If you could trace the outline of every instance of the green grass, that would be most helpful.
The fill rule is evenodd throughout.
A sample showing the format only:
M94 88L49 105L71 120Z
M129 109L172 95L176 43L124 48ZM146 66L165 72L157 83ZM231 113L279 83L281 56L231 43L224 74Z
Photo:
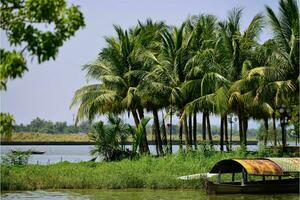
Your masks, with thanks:
M5 166L1 166L1 190L24 190L47 189L111 189L134 188L169 189L174 189L178 188L185 189L203 188L203 180L182 181L177 179L178 176L188 175L197 173L208 172L213 165L218 161L222 159L229 158L245 157L245 155L238 152L226 153L217 152L213 153L209 152L205 157L201 151L190 153L180 153L158 158L147 156L141 158L137 160L124 160L117 162L105 162L95 163L91 162L71 163L66 162L52 165ZM251 157L252 155L247 155Z

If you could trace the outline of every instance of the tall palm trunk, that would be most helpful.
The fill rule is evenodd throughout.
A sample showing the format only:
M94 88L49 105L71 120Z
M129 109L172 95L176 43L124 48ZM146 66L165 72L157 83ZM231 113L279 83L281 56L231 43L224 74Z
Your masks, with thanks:
M182 142L183 128L183 123L180 119L179 121L179 147L181 151L182 149Z
M264 123L265 129L264 138L263 136L264 140L264 146L267 146L268 136L269 129L268 118L264 118Z
M276 118L275 113L274 111L272 115L273 127L273 132L274 146L277 146L277 138L276 123Z
M245 148L246 150L247 148L247 137L248 123L248 118L244 117L243 120L243 141Z
M197 113L198 112L194 111L193 120L193 136L194 148L197 149L197 132L196 134L197 128L197 115L196 117Z
M189 144L192 148L193 141L192 136L193 129L192 131L192 114L190 114L188 118L188 125L189 129L188 127L189 133L189 138L188 136L189 140Z
M184 130L185 140L186 150L189 150L190 149L189 140L188 125L187 121L187 117L185 114L183 121L184 126Z
M228 126L227 115L225 115L224 118L224 123L225 135L225 139L226 151L230 151L228 139Z
M140 154L145 154L149 153L149 149L147 144L147 146L144 145L144 137L143 139L140 143L139 146L139 150ZM132 109L131 112L132 112L132 116L133 116L136 127L138 127L138 126L140 122L139 118L138 117L137 111L134 109Z
M150 153L148 145L147 136L147 134L146 127L144 131L146 134L144 135L143 136L141 144L141 148L143 149L142 152L145 153L149 154ZM139 108L138 111L140 119L140 122L144 117L144 112L142 108Z
M165 124L164 115L162 110L162 143L165 147L167 144L167 134Z
M152 127L152 137L154 134L154 138L156 153L156 155L159 155L160 154L159 150L159 146L156 132L155 124L153 124Z
M170 153L172 153L172 115L173 115L172 111L172 107L170 107L170 130L169 141Z
M223 150L224 138L224 118L225 117L221 116L220 127L220 151L223 152L224 148Z
M205 112L203 112L202 119L202 138L203 142L206 141L206 116Z
M238 112L238 117L239 129L239 133L240 145L242 148L246 145L242 142L244 142L243 137L243 127L242 116L240 112Z
M159 122L158 113L156 109L153 109L153 116L155 128L155 134L157 139L157 143L160 156L162 153L163 155L162 141L161 137L160 128Z
M139 120L137 113L135 109L133 109L132 111L131 109L132 116L133 116L136 127L138 127L139 123L140 123Z
M206 114L207 128L208 136L210 145L213 146L213 140L212 136L211 127L209 113Z

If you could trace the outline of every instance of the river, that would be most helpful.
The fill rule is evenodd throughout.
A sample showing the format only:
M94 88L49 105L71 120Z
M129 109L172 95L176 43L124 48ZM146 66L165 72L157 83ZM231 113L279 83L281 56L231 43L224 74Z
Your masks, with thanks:
M2 156L12 150L20 150L24 151L28 150L41 151L45 151L45 153L40 155L31 155L29 162L31 164L51 164L63 161L75 162L86 161L91 160L92 158L89 153L93 145L1 145L1 156ZM151 154L156 154L155 145L149 145L149 147ZM253 151L258 149L258 145L248 145L248 149ZM172 149L174 153L178 151L180 145L172 145ZM220 148L217 144L213 147L217 150ZM131 149L131 145L126 145L125 148ZM237 148L239 145L233 145L233 148Z
M69 190L47 191L33 191L11 192L5 192L1 194L1 199L4 200L30 199L43 200L65 200L69 199L76 200L91 200L95 199L100 200L166 200L200 200L204 199L209 200L298 200L299 196L296 194L283 194L261 195L240 195L242 194L234 195L206 195L203 191L199 190L153 190L131 189L125 190Z

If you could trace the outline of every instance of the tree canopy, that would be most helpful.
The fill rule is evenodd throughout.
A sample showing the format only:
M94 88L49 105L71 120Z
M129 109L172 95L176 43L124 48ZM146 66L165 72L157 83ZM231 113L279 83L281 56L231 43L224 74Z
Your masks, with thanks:
M74 5L68 6L65 0L1 0L0 17L1 18L0 27L5 33L8 41L11 46L11 49L0 49L0 55L1 59L0 72L1 89L6 89L6 83L8 79L14 79L17 77L22 77L23 73L28 69L26 61L27 57L36 57L39 63L46 61L50 59L55 59L59 49L63 44L64 42L75 34L77 30L85 25L83 15L80 10L79 7Z
M280 117L279 108L283 103L293 110L292 114L299 117L299 110L295 110L299 104L299 12L296 0L279 0L279 14L266 6L266 13L259 13L253 17L249 24L242 31L241 20L244 11L236 7L230 11L226 20L222 21L213 15L203 14L190 17L177 27L150 20L125 30L118 26L114 26L117 37L106 37L106 46L99 52L99 56L95 61L84 66L89 78L94 79L97 83L93 85L84 86L75 93L72 105L79 104L77 120L93 120L99 115L107 113L120 113L127 112L133 116L137 128L144 117L144 111L152 112L153 116L155 138L157 149L157 154L164 154L162 145L166 145L161 138L166 138L166 129L159 130L161 126L165 127L164 120L159 121L158 112L163 110L168 113L162 119L169 118L170 136L172 132L172 115L176 114L180 118L179 125L179 143L181 148L183 134L189 150L193 144L197 149L197 113L202 113L202 130L203 140L206 140L206 132L212 145L212 137L210 115L220 115L220 148L223 152L223 144L229 151L228 116L237 115L240 141L242 148L247 146L248 124L249 119L264 120L267 137L275 146L278 141L276 129L276 120ZM260 45L259 36L266 24L272 26L274 36ZM272 119L273 133L269 131L268 119ZM146 138L144 144L147 144Z

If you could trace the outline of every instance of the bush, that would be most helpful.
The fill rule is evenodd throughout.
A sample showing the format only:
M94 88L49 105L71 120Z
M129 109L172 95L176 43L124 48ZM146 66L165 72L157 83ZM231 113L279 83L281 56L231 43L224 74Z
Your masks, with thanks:
M24 152L20 151L11 151L1 158L4 165L27 165L28 163L28 161L31 155L31 152L29 151Z

